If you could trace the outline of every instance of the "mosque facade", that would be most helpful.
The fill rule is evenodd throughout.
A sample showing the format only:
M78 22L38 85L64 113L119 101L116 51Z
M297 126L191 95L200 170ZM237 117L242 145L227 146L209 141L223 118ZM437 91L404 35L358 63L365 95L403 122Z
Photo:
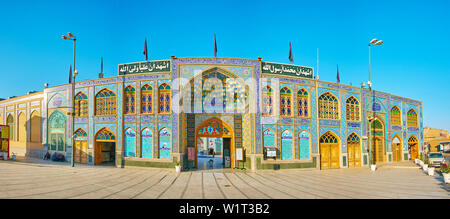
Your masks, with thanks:
M287 168L315 168L319 169L363 167L375 163L397 162L419 158L423 150L423 102L361 87L321 81L314 74L313 68L296 65L268 62L261 59L219 58L182 58L172 57L165 60L118 64L118 76L77 82L73 93L71 84L47 87L41 91L0 101L0 123L10 126L10 151L20 156L42 157L46 152L63 154L69 160L74 157L76 163L91 165L103 165L112 164L119 167L131 166L171 168L180 164L184 170L199 169L200 160L208 153L208 144L214 144L215 154L223 160L223 168L244 168L253 170Z

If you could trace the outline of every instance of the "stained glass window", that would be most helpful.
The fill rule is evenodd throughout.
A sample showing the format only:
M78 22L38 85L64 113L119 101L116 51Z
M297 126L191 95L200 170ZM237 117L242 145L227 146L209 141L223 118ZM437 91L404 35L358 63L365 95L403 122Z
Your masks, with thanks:
M353 144L359 145L360 144L360 140L358 136L359 135L357 135L354 133L352 133L352 134L348 136L347 141L347 143L348 145Z
M171 88L168 84L164 83L159 86L159 112L162 113L170 113L171 93Z
M263 88L262 92L263 102L262 101L263 108L263 115L272 115L273 113L273 89L271 88L272 87L268 85L264 87Z
M392 125L401 126L401 113L400 109L396 106L392 107L390 114L391 112L391 123Z
M322 119L329 119L338 120L339 118L339 106L337 98L333 95L328 92L323 94L318 98L319 114L319 118Z
M151 85L145 84L141 89L141 113L145 114L149 114L153 112L152 108L153 104L153 89Z
M75 133L75 136L78 137L87 137L87 134L84 130L80 128L81 129L77 129Z
M88 116L88 98L86 94L82 92L79 92L75 97L74 102L75 100L75 116L79 117L83 117Z
M407 123L409 127L416 127L418 126L417 115L416 111L414 109L410 109L407 113Z
M360 115L359 102L356 98L352 96L346 100L346 117L347 121L360 121Z
M99 141L107 141L112 142L110 141L115 141L115 135L107 129L105 128L104 128L100 130L97 135L96 140Z
M304 118L309 117L309 109L308 96L308 92L304 89L300 89L297 94L298 115L298 116Z
M95 115L99 116L110 115L115 115L117 106L116 103L116 94L110 90L106 88L97 93L97 94L95 98L96 105L95 106Z
M318 142L323 143L338 143L338 140L334 134L329 131L327 132L320 137L320 141Z
M136 107L135 98L135 89L132 85L128 86L124 89L125 107L125 114L131 114L135 113L135 105Z
M283 116L292 116L292 93L290 89L286 87L283 87L280 91L280 115Z

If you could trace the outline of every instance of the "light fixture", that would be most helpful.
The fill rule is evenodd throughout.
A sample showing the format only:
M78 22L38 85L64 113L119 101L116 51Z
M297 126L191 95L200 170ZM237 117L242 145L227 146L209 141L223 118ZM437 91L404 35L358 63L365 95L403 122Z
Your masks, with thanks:
M384 42L381 40L380 40L376 42L375 45L380 45Z
M62 37L64 40L68 40L70 38L64 35L62 35Z
M377 39L375 38L371 40L370 43L371 44L375 43L376 41L377 43Z
M75 37L72 33L68 32L67 35L70 37Z
M76 70L74 70L74 75L77 75L78 73L78 71Z

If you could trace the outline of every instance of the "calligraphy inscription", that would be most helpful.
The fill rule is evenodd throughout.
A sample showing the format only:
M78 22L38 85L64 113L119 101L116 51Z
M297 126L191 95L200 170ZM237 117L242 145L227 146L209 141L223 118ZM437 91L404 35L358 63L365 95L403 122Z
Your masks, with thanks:
M290 76L295 76L307 78L313 79L313 68L302 66L293 65L279 64L275 63L261 62L262 66L262 73L273 74L278 74Z
M150 61L134 63L123 64L119 64L119 75L133 74L140 73L144 73L165 72L170 72L170 60L165 60L161 61Z

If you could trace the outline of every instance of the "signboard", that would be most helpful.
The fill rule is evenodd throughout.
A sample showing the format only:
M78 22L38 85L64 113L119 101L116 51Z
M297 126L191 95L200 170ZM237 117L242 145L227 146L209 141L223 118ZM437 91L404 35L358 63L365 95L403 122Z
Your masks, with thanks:
M243 161L243 149L241 148L236 148L236 160L239 161Z
M120 75L124 75L142 73L149 73L166 72L170 72L170 68L171 64L170 65L170 60L163 60L161 61L149 61L133 63L123 64L119 64L118 70L119 74Z
M309 67L295 65L281 64L277 63L261 62L262 68L262 73L269 74L278 74L288 76L292 76L306 78L313 79L313 68Z
M277 149L274 147L265 147L264 150L265 153L264 154L266 159L276 159L277 155Z

